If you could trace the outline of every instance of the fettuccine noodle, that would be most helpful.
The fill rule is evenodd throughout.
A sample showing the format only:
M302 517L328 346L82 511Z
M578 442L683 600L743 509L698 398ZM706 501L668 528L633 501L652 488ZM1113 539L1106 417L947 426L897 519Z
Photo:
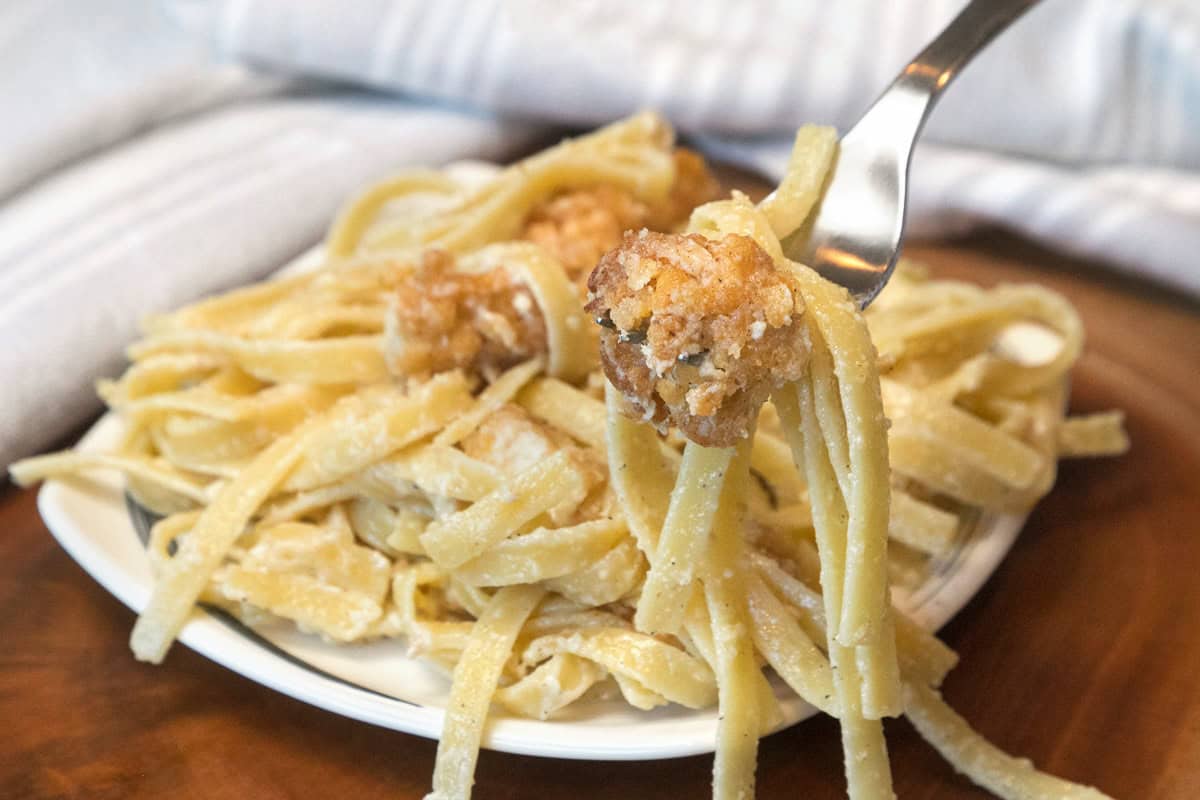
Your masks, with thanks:
M917 266L902 263L891 285L864 316L841 289L785 257L780 243L817 205L838 144L829 129L804 128L781 188L759 206L740 194L713 202L712 179L695 156L674 151L672 130L654 114L641 114L527 159L479 183L428 170L385 180L345 207L328 236L320 268L226 294L150 320L122 378L100 384L103 398L126 425L119 451L105 455L65 452L28 459L11 468L21 484L106 468L122 471L136 501L160 515L148 550L157 583L130 639L136 658L160 663L199 602L222 607L249 623L282 618L339 644L403 636L412 651L453 674L430 799L467 798L489 708L545 719L596 696L618 694L640 710L672 703L698 709L718 706L713 796L752 797L757 740L781 721L768 673L841 725L849 797L893 797L881 718L903 714L959 770L1003 798L1104 796L1042 773L986 744L942 701L937 688L957 657L891 605L888 581L917 581L953 550L965 525L982 512L1025 510L1051 487L1058 457L1117 453L1127 446L1119 413L1063 419L1065 382L1083 341L1079 320L1064 299L1035 286L980 287L931 279ZM714 427L701 419L699 443L649 417L630 418L630 397L605 379L583 285L600 255L622 245L622 231L647 227L690 242L741 241L793 290L803 314L786 321L806 348L801 370L746 409L747 428L727 446L709 446ZM1056 352L1030 362L1010 342L1021 325L1054 335Z

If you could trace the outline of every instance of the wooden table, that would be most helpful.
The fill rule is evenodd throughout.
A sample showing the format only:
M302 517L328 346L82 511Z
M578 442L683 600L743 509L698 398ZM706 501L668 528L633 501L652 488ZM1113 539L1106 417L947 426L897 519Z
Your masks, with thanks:
M1134 449L1121 460L1067 463L1053 493L1035 511L1014 550L985 588L943 633L963 659L944 685L947 698L993 741L1057 774L1098 785L1113 796L1133 800L1200 796L1200 312L1164 295L1105 278L1087 267L1004 237L990 236L954 244L911 248L940 272L986 282L1038 279L1066 293L1085 317L1091 339L1075 380L1072 403L1077 412L1124 407ZM435 748L430 741L344 719L275 694L178 646L160 669L136 663L126 647L133 616L78 568L52 540L36 513L34 493L9 487L0 498L0 798L420 798L427 789ZM709 757L660 762L603 763L556 761L486 752L479 761L476 798L707 798ZM834 798L844 796L839 744L833 721L816 718L761 742L759 798ZM952 772L902 721L887 724L897 787L901 798L985 797Z

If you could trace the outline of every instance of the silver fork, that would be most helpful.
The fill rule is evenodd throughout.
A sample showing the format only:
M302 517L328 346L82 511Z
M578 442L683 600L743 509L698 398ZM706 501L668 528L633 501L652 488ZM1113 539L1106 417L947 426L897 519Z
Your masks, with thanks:
M847 288L864 309L887 283L896 262L904 227L908 169L914 144L933 106L961 69L1000 32L1038 0L972 0L904 70L842 139L837 162L826 193L811 225L784 239L784 248L789 258L809 265L824 277Z

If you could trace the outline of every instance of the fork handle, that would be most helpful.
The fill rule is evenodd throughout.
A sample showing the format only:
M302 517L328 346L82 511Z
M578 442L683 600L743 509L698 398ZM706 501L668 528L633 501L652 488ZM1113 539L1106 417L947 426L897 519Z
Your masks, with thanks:
M970 60L1013 21L1038 2L1038 0L971 0L942 31L904 70L892 86L920 91L928 96L926 114L944 90Z

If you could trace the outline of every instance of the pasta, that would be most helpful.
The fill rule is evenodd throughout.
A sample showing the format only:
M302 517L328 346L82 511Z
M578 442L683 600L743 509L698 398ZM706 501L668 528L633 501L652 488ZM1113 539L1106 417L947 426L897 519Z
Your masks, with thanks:
M838 143L829 129L803 128L781 188L757 206L740 193L719 201L699 157L674 150L672 130L654 114L639 114L469 184L442 172L416 172L379 183L345 208L328 235L322 267L216 297L148 321L125 375L98 388L126 428L120 450L104 455L65 452L32 458L11 467L20 484L107 468L121 471L135 500L160 515L148 549L157 584L130 637L136 658L160 663L197 603L217 604L248 622L281 618L337 643L404 636L412 652L452 671L452 682L430 799L467 798L490 706L542 720L602 692L617 692L635 707L719 707L713 787L717 799L753 796L757 740L780 721L766 666L799 697L840 720L849 797L861 799L893 796L881 718L904 714L954 767L1003 798L1104 796L1042 773L986 744L940 698L936 690L957 656L891 605L888 574L917 579L953 550L966 521L981 511L1023 510L1051 488L1058 457L1116 454L1127 446L1119 413L1063 419L1064 384L1083 341L1080 322L1064 299L1034 286L978 287L934 279L906 262L866 315L838 288L785 256L779 238L798 228L819 200ZM722 282L737 267L738 303L689 291L691 257ZM1010 340L1023 325L1053 336L1053 353L1030 361ZM611 288L645 267L646 280L606 306ZM588 297L583 288L594 255L605 253Z

